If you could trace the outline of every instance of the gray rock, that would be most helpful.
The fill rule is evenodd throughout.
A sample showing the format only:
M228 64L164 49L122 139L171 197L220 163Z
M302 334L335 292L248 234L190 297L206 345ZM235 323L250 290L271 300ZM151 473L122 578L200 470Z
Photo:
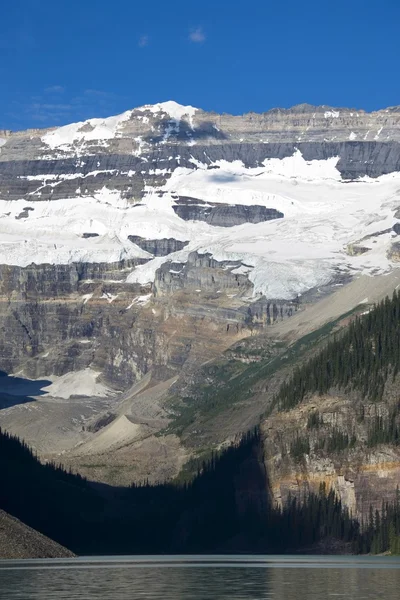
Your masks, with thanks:
M148 252L154 256L165 256L172 253L180 250L184 248L190 242L177 240L173 238L149 239L144 238L140 236L135 235L131 235L127 237L131 242L135 244L147 252Z
M190 197L179 197L173 207L174 210L179 217L185 220L195 220L204 221L213 226L230 227L247 223L257 223L284 217L283 212L257 205L234 205L219 203L206 202Z
M253 289L253 285L245 274L235 273L235 269L242 266L242 261L216 261L210 253L202 254L191 252L186 263L166 262L156 271L155 282L155 290L156 296L170 294L178 290L184 290L193 293L198 293L199 291L216 293L220 291L231 292L238 295L251 294Z
M0 510L0 559L16 559L49 558L70 558L75 556L71 551L50 539L2 510Z
M99 237L99 234L97 233L91 233L85 232L82 234L82 238L87 239L95 237Z

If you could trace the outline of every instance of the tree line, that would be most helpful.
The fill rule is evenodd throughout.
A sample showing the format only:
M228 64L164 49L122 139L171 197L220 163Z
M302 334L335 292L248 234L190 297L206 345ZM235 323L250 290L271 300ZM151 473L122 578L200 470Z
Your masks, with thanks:
M262 460L262 443L259 430L255 429L244 436L241 441L199 465L198 472L192 480L183 484L133 485L129 488L107 488L105 494L80 476L65 471L61 466L53 464L42 465L25 443L0 430L0 507L45 534L80 554L98 554L248 552L273 553L297 552L330 538L346 544L352 552L400 552L400 494L394 503L383 505L380 512L372 512L368 523L359 523L350 515L334 492L321 487L319 494L309 494L303 498L289 497L281 508L273 505L268 494L268 480Z
M284 410L291 409L301 402L306 396L315 393L324 394L333 388L359 391L363 397L375 401L382 401L386 382L390 376L394 379L399 372L400 364L400 294L395 290L392 299L387 298L373 308L368 314L355 318L344 332L338 334L316 355L303 365L296 367L292 376L281 387L275 399L277 406Z

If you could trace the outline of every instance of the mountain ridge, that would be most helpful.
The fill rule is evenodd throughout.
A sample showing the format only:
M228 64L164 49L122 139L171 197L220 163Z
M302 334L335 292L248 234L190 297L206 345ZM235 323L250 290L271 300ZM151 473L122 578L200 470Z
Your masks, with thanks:
M242 113L219 112L212 109L206 110L200 107L194 107L190 105L183 105L173 100L168 100L152 104L146 104L128 109L113 116L117 117L129 112L147 109L151 110L157 107L161 107L167 114L169 106L175 105L175 108L186 109L190 112L195 111L214 115L234 117L245 117L249 115L272 115L281 113L286 114L299 112L310 113L334 112L355 113L361 115L370 115L400 112L400 105L388 106L373 110L368 110L360 108L342 106L322 105L317 105L306 102L301 102L288 107L273 107L260 112L251 109ZM0 130L0 137L5 136L23 134L29 134L41 132L50 132L65 126L78 123L86 123L91 120L97 119L102 120L109 118L111 116L90 117L81 121L73 121L58 125L42 128L31 127L26 129L17 130L7 129ZM182 116L189 114L182 111Z

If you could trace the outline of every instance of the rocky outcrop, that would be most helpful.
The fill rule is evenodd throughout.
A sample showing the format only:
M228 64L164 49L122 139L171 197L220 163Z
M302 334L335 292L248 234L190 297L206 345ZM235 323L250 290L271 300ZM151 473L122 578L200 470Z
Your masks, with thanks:
M87 239L95 237L99 237L99 234L95 233L85 232L82 234L82 238L83 238Z
M388 252L388 257L394 262L400 262L400 243L398 242L394 242L391 246Z
M65 265L47 264L36 265L32 264L26 267L22 267L11 265L0 265L0 294L15 299L26 300L30 298L45 299L53 299L77 292L84 283L88 290L98 282L118 283L125 282L126 276L133 270L136 265L145 263L146 259L135 259L113 263L73 263Z
M335 164L343 179L353 180L365 175L374 177L400 170L400 110L389 109L368 114L363 111L304 105L243 116L220 115L183 107L161 105L129 111L112 130L112 134L96 138L97 119L62 130L6 133L0 151L0 198L3 202L5 238L10 224L15 227L13 249L6 239L2 245L4 262L19 262L21 242L27 250L19 264L27 264L36 245L36 262L57 260L66 264L0 265L0 368L7 373L23 372L27 377L44 377L92 368L108 387L126 391L147 373L162 383L182 374L182 384L177 393L191 389L200 394L205 379L198 366L219 355L233 343L289 317L299 310L291 285L267 298L257 292L251 279L252 265L236 258L234 234L224 230L222 244L210 245L207 236L221 233L207 226L229 227L284 218L283 212L268 207L268 195L258 196L258 180L268 184L270 172L279 178L282 170L290 192L298 182L285 167L296 168L298 160L307 173L315 172L309 161L331 159L328 171ZM288 431L275 422L266 460L273 476L274 496L284 496L289 488L300 494L304 487L297 483L302 477L309 482L330 476L345 494L357 473L346 467L343 456L327 461L312 448L310 462L306 457L300 466L281 451ZM258 381L258 369L269 374L271 356L258 348L242 353L236 347L231 374L237 392L236 378L248 364L251 378ZM68 249L63 255L51 238L46 247L40 232L34 240L30 238L34 219L56 238L58 221L68 210L70 198L75 211L66 242ZM240 408L233 417L226 438L254 424L254 408L247 396L247 380L241 380ZM233 180L241 186L253 166L254 194L229 206L229 182ZM385 461L377 453L366 459L366 452L349 456L364 474ZM262 273L262 277L278 277L280 249ZM364 237L348 246L348 254L362 254L369 249ZM224 374L212 380L209 392L214 398L217 387L226 387ZM218 260L203 248L225 248L227 260ZM202 436L207 426L200 425L186 431L187 437ZM136 275L132 271L155 257L168 257L163 264L156 260ZM201 184L206 180L211 182L205 201L189 195L202 195ZM221 191L224 203L214 202L209 190ZM258 250L269 235L259 227ZM296 278L289 269L298 256L286 261L289 281ZM400 250L395 243L390 252L393 260L400 259ZM387 230L375 234L399 234L397 225ZM248 228L246 247L251 247L253 226ZM187 180L182 184L177 169L186 169ZM156 226L149 240L143 237L153 222ZM285 221L266 228L285 230ZM279 165L268 160L295 157ZM196 231L206 231L205 236L196 244ZM259 415L266 410L265 400L259 400ZM197 252L185 250L188 238ZM164 222L157 222L157 210L163 211ZM129 283L152 280L156 264L158 268L151 284ZM306 427L298 413L294 422ZM20 242L23 226L27 238ZM282 243L291 244L291 234ZM117 260L137 255L139 259ZM111 406L106 415L116 414ZM325 283L315 288L319 294ZM263 386L271 386L270 376ZM198 177L195 187L189 181ZM311 300L305 291L304 302ZM232 405L231 395L225 405Z
M344 504L360 520L368 520L370 508L381 510L382 498L389 502L395 500L400 477L400 453L398 448L392 445L379 444L371 447L366 444L368 433L376 416L387 416L389 409L386 403L369 403L350 395L333 394L314 397L294 409L273 414L262 423L264 454L264 459L269 479L270 491L273 501L279 504L284 503L289 495L296 496L301 500L308 492L318 493L321 484L325 484L327 490L334 489ZM342 442L342 436L348 436L347 442Z
M178 290L183 290L193 293L212 293L231 292L236 295L251 294L253 287L246 274L241 273L242 261L216 261L211 254L200 254L196 251L189 254L187 263L166 262L156 271L155 282L155 292L157 296L174 292Z
M374 177L400 170L400 143L388 140L384 142L376 141L341 142L325 141L268 142L246 143L230 139L223 144L216 144L209 140L196 146L188 146L172 140L167 144L149 148L139 156L124 153L112 154L105 147L101 153L90 154L80 161L54 153L54 159L48 160L38 157L27 161L25 154L31 152L31 140L27 139L14 160L6 160L5 145L0 155L0 199L9 200L27 199L31 202L93 195L105 187L120 192L123 197L134 203L142 199L146 185L152 187L162 186L177 167L184 167L193 169L197 163L213 166L217 161L240 161L247 167L260 167L266 159L275 158L281 159L291 157L298 149L307 161L340 157L337 167L344 179L356 179L366 175Z
M283 218L283 213L274 209L267 208L263 206L251 205L252 206L219 203L205 202L198 199L187 197L180 197L172 207L178 216L185 220L195 220L204 221L213 226L230 227L247 223L257 223L279 218Z
M271 325L276 322L292 316L296 313L300 305L296 299L292 301L272 300L263 297L251 303L247 310L246 321L250 326L259 327L261 330L264 325Z
M297 309L297 303L277 299L253 298L253 285L247 276L252 268L239 261L217 261L211 255L192 252L185 263L167 261L157 270L154 284L144 286L126 281L136 266L135 261L122 261L118 263L80 263L65 265L0 266L0 323L3 333L0 339L0 369L9 374L22 371L28 378L42 378L90 368L102 374L102 380L111 388L125 390L153 369L161 379L171 377L186 364L197 363L199 353L206 355L214 345L225 348L234 341L292 315Z
M353 244L348 244L347 249L347 253L351 256L358 256L366 253L370 251L370 248L361 245L357 243L351 243Z
M153 360L160 360L159 354L147 337L148 350L141 352L132 352L132 345L140 347L146 342L141 338L142 332L134 329L133 325L142 306L142 297L151 298L151 290L136 284L128 284L125 280L134 267L136 261L122 261L118 263L80 263L68 265L31 265L25 268L6 265L0 265L0 322L3 332L0 341L0 368L7 373L12 373L21 369L22 365L26 376L34 378L84 369L91 365L99 371L103 371L105 379L117 387L128 386L147 371ZM155 332L152 336L154 343L158 336Z
M135 235L131 235L127 237L131 242L135 244L147 252L148 252L154 256L167 256L167 255L180 250L184 248L189 242L177 240L173 238L151 239L147 239L140 236Z

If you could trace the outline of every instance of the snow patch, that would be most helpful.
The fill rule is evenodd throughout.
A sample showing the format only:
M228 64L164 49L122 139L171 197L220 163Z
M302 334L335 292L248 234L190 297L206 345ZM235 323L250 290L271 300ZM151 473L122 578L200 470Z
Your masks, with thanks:
M118 294L114 295L110 294L111 293L104 292L101 297L101 299L106 299L109 304L113 302L118 296Z
M333 110L331 111L325 111L324 113L324 117L327 118L337 118L340 116L340 112L338 111Z
M100 174L113 174L117 173L117 169L110 169L108 170L96 170L85 174L83 173L54 174L31 175L29 176L19 176L19 179L24 179L30 181L40 181L45 185L48 181L63 182L61 181L71 180L79 178L95 177Z
M172 119L176 121L182 120L185 116L189 118L190 123L198 109L189 105L185 106L179 104L174 101L166 101L168 102L159 103L152 105L145 105L141 107L136 109L136 111L148 111L154 114L161 112L166 113Z
M105 397L110 394L110 389L98 381L100 374L88 368L81 371L71 372L59 377L55 377L51 384L43 388L47 395L56 398L68 399L72 396Z
M133 300L129 306L128 305L127 310L128 310L133 307L132 306L136 305L140 305L142 306L148 303L152 296L152 292L148 294L139 296L133 299Z
M69 146L79 143L85 143L91 141L102 141L103 143L107 140L118 137L119 130L123 123L130 119L133 111L129 110L119 115L103 119L97 118L64 126L52 131L48 132L40 139L53 150L58 149L69 149Z

